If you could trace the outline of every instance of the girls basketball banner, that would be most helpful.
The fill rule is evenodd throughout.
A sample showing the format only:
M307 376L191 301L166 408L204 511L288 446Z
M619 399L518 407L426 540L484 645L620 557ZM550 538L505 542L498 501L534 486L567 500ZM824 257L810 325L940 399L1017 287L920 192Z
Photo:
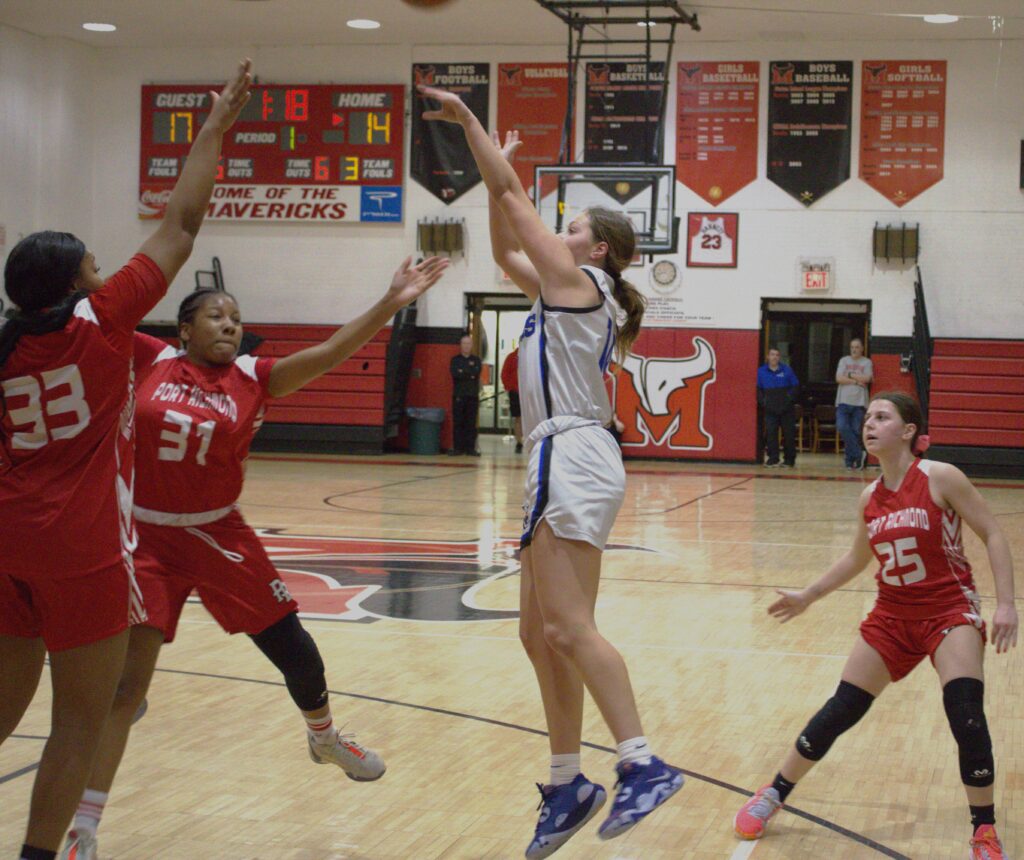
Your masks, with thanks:
M946 61L866 61L862 68L860 178L897 206L903 205L942 179L944 170L944 141L947 68Z
M804 205L809 206L848 179L850 175L853 65L851 61L777 61L770 64L769 101L768 178Z
M584 161L588 163L608 163L661 164L662 158L660 103L665 84L665 62L637 63L620 62L612 63L601 62L586 64L586 93Z
M507 131L516 130L524 144L516 155L513 165L523 186L532 200L535 168L539 164L554 164L558 162L565 116L568 104L568 71L566 63L503 63L498 65L498 115L497 128L503 139ZM571 162L573 146L571 138L567 150Z
M414 88L418 85L443 88L457 94L485 128L489 128L489 63L454 63L450 64L413 64L413 97L411 127L411 177L445 203L449 204L480 182L481 178L461 127L452 123L423 121L422 115L424 111L436 108L436 104L420 95Z
M756 178L759 123L759 62L679 62L678 69L676 156L676 178L712 205L718 205Z

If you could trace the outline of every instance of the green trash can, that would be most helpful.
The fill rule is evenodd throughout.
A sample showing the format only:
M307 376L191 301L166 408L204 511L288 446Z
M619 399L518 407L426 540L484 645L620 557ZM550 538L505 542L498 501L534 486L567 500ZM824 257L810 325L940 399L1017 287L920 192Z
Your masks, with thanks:
M440 442L441 428L445 418L445 412L444 408L418 407L408 407L406 411L410 421L409 437L410 453L424 455L436 455L440 453Z

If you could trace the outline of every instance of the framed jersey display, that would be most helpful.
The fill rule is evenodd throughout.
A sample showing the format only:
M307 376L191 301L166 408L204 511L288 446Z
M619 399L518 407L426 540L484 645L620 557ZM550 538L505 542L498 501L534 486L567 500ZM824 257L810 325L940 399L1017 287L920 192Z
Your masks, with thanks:
M723 212L690 212L687 219L687 267L732 268L737 267L739 214Z

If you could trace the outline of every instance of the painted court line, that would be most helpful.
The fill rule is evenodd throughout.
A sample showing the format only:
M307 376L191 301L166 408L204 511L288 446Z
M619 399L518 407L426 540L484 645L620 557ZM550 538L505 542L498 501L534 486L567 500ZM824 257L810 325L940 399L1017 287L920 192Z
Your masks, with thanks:
M730 860L748 860L754 852L758 843L755 841L746 841L739 844L730 857Z

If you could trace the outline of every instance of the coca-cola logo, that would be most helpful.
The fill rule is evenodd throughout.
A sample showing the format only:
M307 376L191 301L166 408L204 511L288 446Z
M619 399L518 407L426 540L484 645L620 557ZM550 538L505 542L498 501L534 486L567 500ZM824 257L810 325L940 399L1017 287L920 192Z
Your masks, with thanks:
M157 191L147 189L142 191L140 198L140 202L144 204L158 206L166 206L169 201L172 191L168 189Z

